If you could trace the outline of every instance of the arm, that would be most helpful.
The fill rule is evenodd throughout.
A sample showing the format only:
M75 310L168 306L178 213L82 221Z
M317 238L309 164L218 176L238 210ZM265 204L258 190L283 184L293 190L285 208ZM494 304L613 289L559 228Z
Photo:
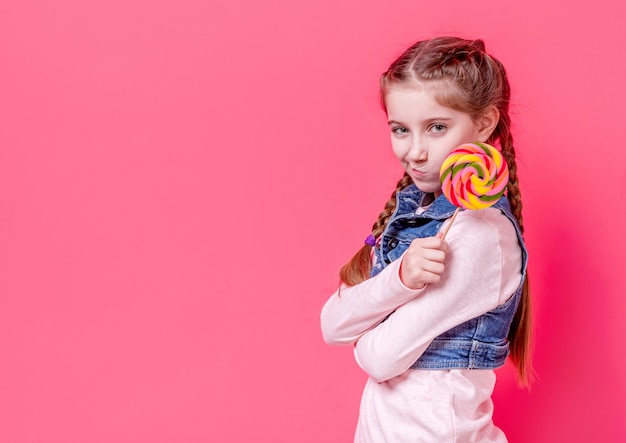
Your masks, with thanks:
M414 290L406 287L399 278L400 258L390 264L376 276L354 286L341 285L340 289L333 294L325 304L321 313L321 328L324 339L328 344L335 345L352 344L365 332L378 324L397 308L421 293L423 289Z
M460 214L447 237L449 249L445 264L446 268L439 283L429 285L420 297L414 298L398 308L387 320L362 335L355 346L355 357L359 365L375 380L384 381L403 373L417 360L435 337L457 325L476 317L496 307L510 296L519 282L521 257L513 226L499 211L491 209L480 211L466 211Z

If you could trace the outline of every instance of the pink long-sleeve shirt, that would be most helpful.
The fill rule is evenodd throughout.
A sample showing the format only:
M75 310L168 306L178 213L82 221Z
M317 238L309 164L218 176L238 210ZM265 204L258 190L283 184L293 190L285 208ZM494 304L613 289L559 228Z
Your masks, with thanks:
M378 275L352 287L343 286L331 296L322 309L321 322L323 337L327 343L337 345L354 344L355 360L369 376L363 393L355 438L358 443L449 442L507 442L504 433L493 424L491 395L495 384L495 373L491 370L435 370L409 369L435 337L457 325L481 315L506 301L518 287L521 277L521 251L513 225L498 209L488 208L481 211L461 211L446 237L449 247L441 282L414 291L403 284L398 273L402 258L391 263Z

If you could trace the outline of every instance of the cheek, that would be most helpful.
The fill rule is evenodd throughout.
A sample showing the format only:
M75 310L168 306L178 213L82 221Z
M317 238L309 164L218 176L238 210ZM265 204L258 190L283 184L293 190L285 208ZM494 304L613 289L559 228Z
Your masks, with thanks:
M452 150L448 151L443 151L437 154L436 158L432 158L432 164L437 167L435 168L440 168L444 161L448 155Z
M467 137L473 141L477 141L484 142L486 141L486 136L485 138L475 126L471 132L471 134Z
M398 159L401 160L406 156L406 151L407 151L403 143L402 143L396 139L392 138L391 143L393 152Z

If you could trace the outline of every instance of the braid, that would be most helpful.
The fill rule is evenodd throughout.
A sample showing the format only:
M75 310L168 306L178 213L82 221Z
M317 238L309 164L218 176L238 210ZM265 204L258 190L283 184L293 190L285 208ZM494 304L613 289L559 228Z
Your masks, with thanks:
M398 182L395 189L386 203L382 212L380 213L378 218L372 227L372 235L376 237L380 236L384 230L390 218L395 210L397 201L396 196L398 192L407 187L413 182L411 178L406 172Z
M508 113L501 116L499 136L502 154L508 166L509 172L509 181L507 185L507 195L512 211L516 218L520 227L521 232L524 232L522 209L523 209L521 194L519 187L519 180L517 174L516 155L512 137L509 126L508 117Z
M355 285L369 278L371 270L371 246L365 244L353 257L353 258L340 269L340 278L342 282L351 286ZM372 227L372 235L377 238L382 234L390 218L393 214L396 208L396 197L397 193L411 184L413 179L405 173L403 177L398 182L395 189L386 203L383 210L379 215Z
M528 385L532 380L534 374L531 359L532 308L528 272L527 272L519 305L512 321L508 336L510 342L511 358L518 370L520 380L523 385ZM499 139L502 154L509 168L509 181L507 185L507 197L513 213L517 220L521 232L524 232L522 211L523 207L517 172L516 155L510 128L510 119L507 107L501 110L500 120L493 134ZM504 81L506 87L504 95L508 103L508 82Z

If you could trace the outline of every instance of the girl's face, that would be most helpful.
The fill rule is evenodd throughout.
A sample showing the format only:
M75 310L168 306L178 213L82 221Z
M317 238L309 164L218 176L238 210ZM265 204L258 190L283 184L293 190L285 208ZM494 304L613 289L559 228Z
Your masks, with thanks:
M470 115L439 104L435 98L438 86L419 83L415 86L407 87L396 86L389 89L384 96L391 136L391 142L394 153L417 187L424 192L434 193L436 197L441 194L440 167L449 153L461 144L477 141L486 142L497 122L497 114L493 126L483 118L475 122Z

